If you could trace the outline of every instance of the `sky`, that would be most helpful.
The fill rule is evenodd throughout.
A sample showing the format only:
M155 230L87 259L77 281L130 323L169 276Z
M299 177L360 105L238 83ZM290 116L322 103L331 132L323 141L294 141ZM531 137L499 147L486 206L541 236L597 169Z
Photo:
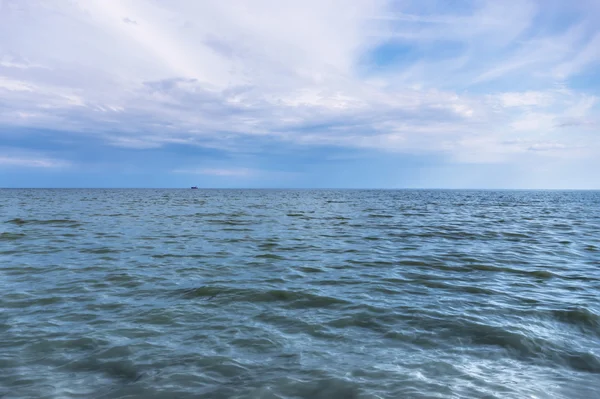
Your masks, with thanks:
M179 187L431 188L600 189L600 0L251 0L0 0L0 187Z

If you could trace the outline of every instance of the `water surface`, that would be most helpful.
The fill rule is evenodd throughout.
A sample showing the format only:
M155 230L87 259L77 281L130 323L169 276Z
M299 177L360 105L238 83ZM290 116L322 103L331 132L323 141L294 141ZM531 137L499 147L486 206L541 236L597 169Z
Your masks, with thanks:
M517 191L189 190L4 190L0 190L0 398L12 398L539 398L594 398L600 393L600 192Z

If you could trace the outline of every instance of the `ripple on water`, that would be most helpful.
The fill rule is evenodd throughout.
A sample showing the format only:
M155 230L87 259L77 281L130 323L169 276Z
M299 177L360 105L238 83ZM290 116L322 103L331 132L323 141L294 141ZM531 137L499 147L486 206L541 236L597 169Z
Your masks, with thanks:
M38 226L59 227L72 227L70 228L79 227L82 225L79 221L67 219L52 219L44 220L34 219L30 219L14 218L5 222L19 226L28 225Z

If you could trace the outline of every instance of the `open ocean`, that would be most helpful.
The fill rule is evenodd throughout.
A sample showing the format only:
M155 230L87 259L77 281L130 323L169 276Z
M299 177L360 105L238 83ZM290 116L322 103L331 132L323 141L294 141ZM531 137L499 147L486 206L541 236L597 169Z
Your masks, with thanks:
M0 398L263 398L268 399L439 398L600 399L600 191L284 190L100 189L1 189L0 194Z

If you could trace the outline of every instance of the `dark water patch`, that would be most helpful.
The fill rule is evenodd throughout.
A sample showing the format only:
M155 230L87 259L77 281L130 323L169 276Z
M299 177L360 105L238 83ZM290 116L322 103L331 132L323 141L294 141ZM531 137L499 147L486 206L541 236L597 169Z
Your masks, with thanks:
M143 281L138 278L127 273L111 273L106 276L105 279L106 282L127 288L134 288L143 285Z
M100 312L98 313L107 312L117 312L128 309L128 306L124 303L116 300L111 302L97 303L90 303L85 306L86 310L93 312ZM101 284L102 288L107 288L111 287L111 284ZM114 313L112 314L118 315L118 313ZM102 320L98 320L99 322L103 322Z
M4 233L0 233L0 241L15 241L26 237L26 235L22 233L21 233L2 232Z
M272 326L276 327L287 334L291 334L311 337L323 339L333 339L343 341L344 337L332 331L321 323L311 322L295 317L291 317L273 312L263 312L253 317L253 320Z
M87 248L81 249L78 251L82 253L93 254L101 254L99 255L106 254L114 254L119 253L122 251L112 248L106 247L103 247L99 248Z
M361 253L361 251L357 249L353 248L324 248L323 251L328 254L354 254Z
M129 360L102 360L96 356L92 356L87 358L74 361L63 367L66 370L77 373L85 373L102 374L114 380L125 382L132 382L139 381L142 375L134 363Z
M280 302L289 303L292 308L302 308L325 307L347 304L348 302L345 300L329 296L319 295L298 291L284 290L269 290L265 291L245 292L247 293L239 298L244 299L250 302Z
M264 280L266 284L267 283L269 284L284 285L288 283L288 282L285 278L277 277L271 277L273 278L268 278Z
M258 245L258 249L262 251L267 251L275 248L279 246L280 245L276 242L266 242Z
M81 234L65 232L61 232L63 233L60 233L62 237L72 238L81 237Z
M122 238L122 235L118 234L108 233L102 232L98 232L94 234L96 235L95 236L99 238Z
M455 341L463 345L487 347L491 349L496 348L502 349L508 355L515 359L545 365L557 363L577 371L593 373L600 373L600 360L591 353L578 351L567 347L562 347L541 337L536 337L515 328L494 326L465 319L451 320L445 318L432 320L428 323L420 323L419 327L434 332L446 342Z
M68 227L72 228L75 227L79 227L82 225L79 221L67 219L50 219L48 220L30 219L14 218L5 222L19 226L28 225L33 225L55 227Z
M204 254L192 254L188 253L184 254L165 253L163 254L155 254L150 257L158 259L173 258L205 258L209 256L210 255Z
M325 323L326 326L342 330L354 327L369 330L383 334L388 333L393 325L400 320L396 315L390 313L388 314L373 314L372 312L364 311L358 311L351 315L340 317Z
M531 235L523 233L511 232L502 232L501 234L505 237L509 239L529 239L533 238Z
M138 238L142 240L155 241L160 240L163 238L161 237L144 236L142 236Z
M315 294L303 291L286 290L276 289L259 290L224 287L200 287L192 289L187 289L179 292L178 294L187 299L202 298L209 300L217 298L222 301L226 299L236 302L263 303L265 302L282 303L291 308L302 308L325 307L341 305L346 305L350 303L346 300L330 296Z
M7 308L16 309L36 309L42 307L65 303L67 302L67 299L59 296L33 296L24 298L16 299L18 298L12 299L8 298L3 302L3 306Z
M458 292L462 292L470 294L485 295L489 296L496 295L503 295L503 293L499 291L479 286L454 285L452 284L451 289Z
M167 326L175 327L181 324L177 322L178 316L172 312L167 312L155 309L149 311L143 312L135 316L134 321L135 323L139 323L144 325Z
M232 340L231 344L244 350L249 350L254 351L260 354L263 354L267 351L275 350L279 350L283 349L282 345L274 340L263 337L254 337L250 337L238 338Z
M600 316L587 308L582 307L572 308L551 311L554 318L562 322L578 327L587 332L591 332L599 336L600 336Z
M104 346L109 345L109 341L103 339L80 336L78 337L74 336L69 338L64 337L49 339L42 339L33 343L27 348L32 352L62 352L60 353L84 352L92 353L99 350ZM61 367L61 365L57 365L56 367ZM75 359L70 359L69 362Z
M180 296L187 299L202 298L206 298L211 299L222 293L227 293L231 292L230 288L222 286L201 286L201 287L176 290L174 295Z
M181 215L185 217L206 218L206 217L213 218L218 218L223 217L227 218L230 217L230 214L223 212L197 212L193 214L183 215Z
M258 254L254 256L255 258L260 259L283 260L287 259L286 258L280 255L275 254L271 253L261 253L263 254Z
M351 218L339 215L335 215L337 216L327 217L323 219L326 220L343 221L345 221L351 220Z
M394 215L382 214L374 213L373 213L366 215L370 218L383 218L387 219L394 218Z
M294 392L295 396L300 398L323 399L359 399L368 398L368 396L363 396L363 390L359 382L350 379L334 377L322 378L308 382L293 381L288 388L290 392Z
M376 292L381 293L385 295L396 295L401 294L404 292L403 291L386 287L384 286L377 286L372 289L373 292Z
M307 266L303 266L305 267L299 267L298 270L304 273L322 273L325 271L319 268Z
M217 225L232 226L241 226L252 225L256 223L252 221L243 220L227 219L226 219L210 219L205 221L208 223Z
M550 271L544 270L528 270L520 269L509 267L497 266L482 264L471 264L467 266L468 269L476 271L484 271L500 273L507 273L533 277L541 279L550 279L556 277L556 274Z
M333 286L331 287L340 286L364 285L364 281L353 279L340 279L336 280L328 279L318 279L320 280L311 281L310 284L316 286L321 286L319 285L328 286Z
M390 261L372 261L362 260L350 259L346 262L354 265L358 265L366 267L390 267L394 265L394 262Z

